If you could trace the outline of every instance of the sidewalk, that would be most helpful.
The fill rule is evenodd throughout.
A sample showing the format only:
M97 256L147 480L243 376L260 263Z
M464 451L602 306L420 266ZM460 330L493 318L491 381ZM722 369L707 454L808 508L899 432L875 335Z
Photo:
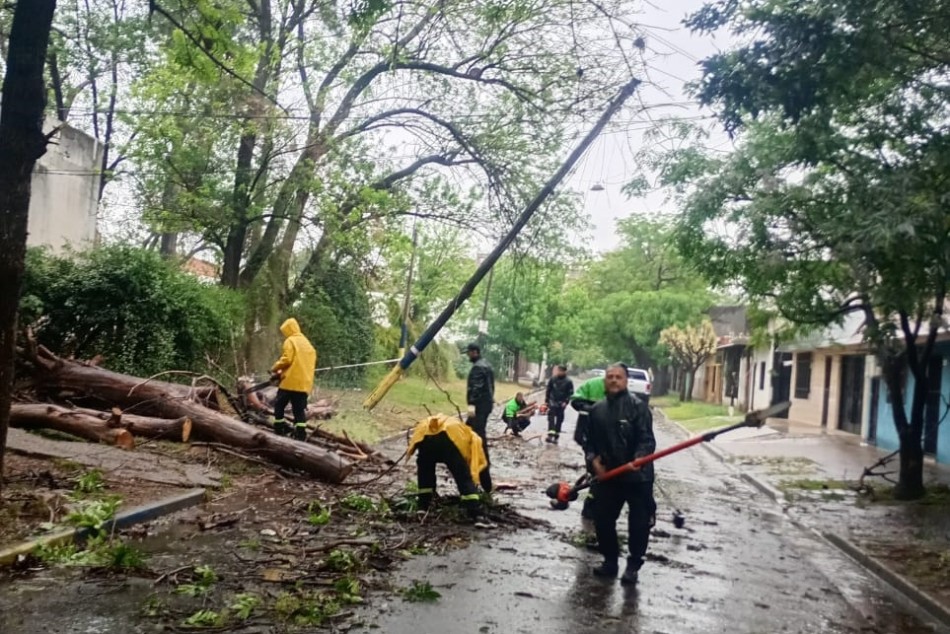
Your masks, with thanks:
M913 502L895 502L890 495L891 484L879 478L867 479L874 489L873 496L859 495L853 486L865 469L889 453L863 443L856 435L773 419L761 429L739 429L705 446L720 459L735 466L744 478L782 505L789 517L800 526L816 532L926 610L950 626L950 490L950 466L927 463L924 476L929 492L924 499ZM896 456L886 469L896 481L898 465Z
M783 473L781 469L771 469L770 479L781 480L795 474L791 466L796 464L802 468L801 476L849 481L858 479L866 468L889 453L862 442L859 436L837 431L829 431L816 426L791 424L783 420L773 419L762 429L742 429L715 440L715 446L735 457L757 457L767 464L772 457L776 464L782 461L789 463L790 470ZM925 481L950 485L950 465L930 463L925 464ZM896 469L897 461L895 457L892 468Z

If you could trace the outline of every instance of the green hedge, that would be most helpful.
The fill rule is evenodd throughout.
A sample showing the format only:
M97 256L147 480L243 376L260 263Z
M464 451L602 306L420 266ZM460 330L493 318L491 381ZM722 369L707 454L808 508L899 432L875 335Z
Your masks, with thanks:
M206 371L209 358L224 365L232 365L243 322L243 305L240 294L202 283L163 260L154 252L130 247L118 246L89 251L70 258L57 257L40 250L28 252L20 320L21 326L31 325L39 342L58 354L86 358L102 354L104 366L117 371L146 377L167 370Z

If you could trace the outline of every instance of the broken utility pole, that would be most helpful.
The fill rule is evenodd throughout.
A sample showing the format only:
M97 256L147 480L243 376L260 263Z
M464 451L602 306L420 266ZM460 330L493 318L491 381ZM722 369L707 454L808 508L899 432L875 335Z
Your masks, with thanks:
M471 295L477 286L515 239L533 215L553 192L594 140L598 137L610 120L633 93L641 82L636 78L626 84L609 104L596 123L555 173L545 184L534 199L529 203L510 230L496 247L485 259L455 297L403 356L396 366L389 372L364 402L364 408L371 409L375 407L445 325L458 309Z

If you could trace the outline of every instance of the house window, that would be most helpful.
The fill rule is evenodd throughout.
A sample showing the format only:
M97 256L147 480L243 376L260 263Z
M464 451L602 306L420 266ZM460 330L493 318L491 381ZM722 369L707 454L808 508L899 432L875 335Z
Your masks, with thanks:
M811 378L812 352L806 352L796 354L795 398L805 399L809 398Z
M760 362L759 383L759 390L764 390L765 386L766 362Z

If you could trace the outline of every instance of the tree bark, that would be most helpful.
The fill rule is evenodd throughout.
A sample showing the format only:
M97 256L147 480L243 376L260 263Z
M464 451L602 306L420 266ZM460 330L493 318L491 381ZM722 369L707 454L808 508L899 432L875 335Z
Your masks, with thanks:
M46 103L44 69L56 0L35 0L16 4L10 32L6 70L2 88L3 101L0 111L0 245L0 309L0 491L2 491L3 461L10 412L14 373L16 329L19 297L23 278L32 175L36 160L45 153L47 140L42 129L43 114Z
M923 472L924 456L920 433L915 433L912 425L905 428L903 432L899 434L899 477L898 482L894 489L894 498L900 500L912 500L922 498L926 491L923 480Z
M78 408L74 411L94 416L100 420L105 421L110 428L119 428L127 430L135 436L153 439L160 439L186 442L190 440L193 425L189 417L180 417L176 419L171 419L143 416L124 413L119 408L115 408L110 412L103 412L96 410Z
M135 444L133 433L121 427L113 427L105 420L94 414L49 404L14 404L11 409L10 420L10 427L29 429L50 429L88 440L117 446L124 449L133 449Z
M205 407L187 397L188 388L158 381L149 381L58 358L47 350L40 348L34 362L37 366L37 380L41 389L82 394L125 408L133 408L146 414L166 418L188 417L192 422L192 429L195 439L223 443L263 457L276 464L305 472L333 483L342 482L354 468L353 464L337 455L315 446L272 434Z
M697 370L697 368L689 368L687 371L684 392L684 396L681 400L685 402L692 401L693 397L693 387Z

